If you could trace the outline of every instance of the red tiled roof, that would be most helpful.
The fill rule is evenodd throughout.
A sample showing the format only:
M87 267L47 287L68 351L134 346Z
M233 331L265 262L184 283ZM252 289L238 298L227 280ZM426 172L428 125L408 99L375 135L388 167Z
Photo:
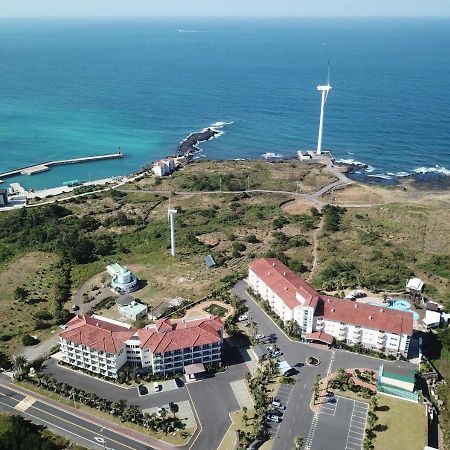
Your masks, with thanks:
M155 353L177 350L190 347L218 342L221 340L220 331L224 327L219 317L211 317L206 319L201 319L190 321L180 321L170 330L166 331L156 326L153 328L138 330L138 335L143 349L149 348Z
M76 316L67 323L68 328L60 333L59 336L69 341L79 344L101 351L111 353L117 353L125 346L125 342L135 334L136 330L87 316Z
M394 333L412 335L413 329L413 313L378 307L362 303L358 303L348 300L333 298L319 294L316 290L303 280L280 261L274 258L264 258L253 261L250 265L250 269L281 298L290 310L302 305L296 297L297 291L305 300L304 306L310 306L315 309L314 316L322 316L327 319L373 329L378 329Z
M307 333L305 338L309 339L324 342L331 345L334 341L334 337L331 335L327 333L321 331L319 332Z
M315 308L319 299L319 295L317 291L280 261L275 258L261 258L253 261L250 265L250 269L267 285L281 298L287 307L291 310L298 306L303 306L296 297L297 291L305 300L304 306L308 306Z
M329 320L347 323L371 329L376 329L398 334L412 335L413 331L413 314L410 312L395 310L344 299L322 296L318 306L315 312L315 316L321 316Z

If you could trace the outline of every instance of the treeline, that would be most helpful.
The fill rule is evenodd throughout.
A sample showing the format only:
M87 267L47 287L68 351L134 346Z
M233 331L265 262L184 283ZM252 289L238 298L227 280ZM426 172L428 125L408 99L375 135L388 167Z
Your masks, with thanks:
M79 217L63 206L56 203L38 208L23 208L19 211L0 216L0 260L5 261L10 259L16 254L22 251L38 250L55 252L71 263L83 264L93 261L99 256L109 255L114 252L114 243L112 238L107 234L98 233L94 240L86 235L98 229L103 224L94 217L87 215Z
M69 442L65 438L57 436L47 430L44 426L35 424L18 415L9 415L4 413L0 413L0 450L60 450L68 448ZM78 446L73 448L83 448Z

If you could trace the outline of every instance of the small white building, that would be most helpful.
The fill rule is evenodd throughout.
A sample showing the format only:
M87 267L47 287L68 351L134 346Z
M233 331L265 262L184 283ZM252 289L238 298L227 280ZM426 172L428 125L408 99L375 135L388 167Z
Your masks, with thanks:
M293 320L297 322L303 334L308 341L318 341L330 346L334 340L345 342L349 345L360 345L378 351L395 355L407 355L410 339L413 332L413 315L409 312L401 311L322 295L277 259L271 258L264 258L253 261L249 267L248 285L267 302L272 310L285 322Z
M424 317L423 322L427 328L432 328L439 327L441 323L441 317L442 315L440 311L438 311L426 310L425 319Z
M148 305L137 302L135 300L132 296L128 295L120 295L116 300L116 305L117 303L119 313L123 316L133 321L136 321L143 318L147 315L148 311Z
M175 162L173 158L168 158L157 161L153 164L152 170L155 175L159 177L166 176L172 174L175 169Z
M132 292L138 289L138 279L127 267L123 267L117 263L106 266L107 271L112 278L111 283L111 287L117 291L127 293Z
M407 281L406 289L407 291L411 291L422 292L423 286L424 286L424 282L418 278L412 278Z
M312 158L311 154L307 152L305 152L301 150L297 151L297 153L299 160L311 160Z

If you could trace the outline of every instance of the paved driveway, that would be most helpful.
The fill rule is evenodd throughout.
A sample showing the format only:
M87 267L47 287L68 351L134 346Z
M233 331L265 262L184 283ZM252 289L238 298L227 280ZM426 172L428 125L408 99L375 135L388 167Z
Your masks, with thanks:
M416 367L407 362L395 361L387 361L339 350L332 351L315 347L289 339L272 320L246 292L247 285L245 280L240 280L232 289L245 303L249 310L247 315L257 322L259 330L267 336L277 336L276 344L283 351L286 361L298 370L298 374L294 376L296 383L293 388L291 397L282 421L276 434L272 450L292 450L295 435L302 435L305 439L305 445L308 436L313 436L312 443L321 435L325 427L319 427L319 422L324 419L318 415L313 414L310 405L312 394L312 387L317 373L324 377L328 372L333 372L340 368L359 368L378 369L380 365L401 367L415 369ZM305 361L308 356L314 356L320 359L320 366L314 367L305 365ZM331 447L312 447L327 450L339 449L332 445ZM349 431L350 423L349 418L347 432ZM346 441L342 448L346 449ZM329 446L331 441L327 441Z
M357 401L337 396L336 399L336 404L330 404L324 405L321 409L317 425L313 434L309 436L305 444L305 449L316 450L361 450L364 437L365 426L368 408L367 403Z

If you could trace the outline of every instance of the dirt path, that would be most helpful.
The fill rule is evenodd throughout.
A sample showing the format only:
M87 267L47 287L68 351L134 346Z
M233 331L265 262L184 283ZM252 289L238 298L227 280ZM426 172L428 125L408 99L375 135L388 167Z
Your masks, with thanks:
M313 259L312 266L311 270L308 276L306 281L310 281L315 273L318 263L318 250L319 238L321 231L322 230L324 221L323 216L321 216L321 218L317 228L314 231L312 235L313 244L312 249L312 255Z

